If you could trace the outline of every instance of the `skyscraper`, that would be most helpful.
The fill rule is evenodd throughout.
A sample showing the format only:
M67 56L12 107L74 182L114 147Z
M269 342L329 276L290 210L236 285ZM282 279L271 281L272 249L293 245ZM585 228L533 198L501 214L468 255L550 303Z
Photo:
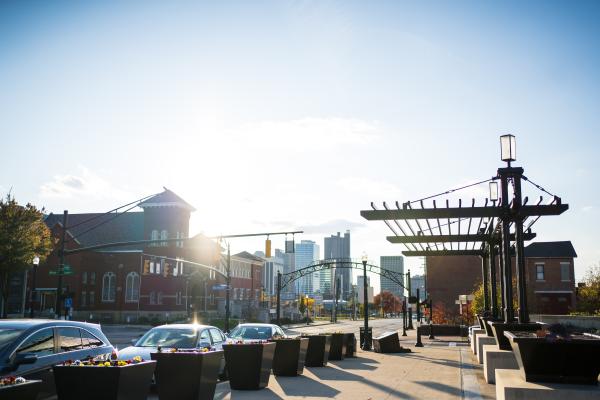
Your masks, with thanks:
M338 231L336 235L332 235L329 237L324 238L324 259L334 259L340 262L340 266L342 261L350 261L350 231L347 231L342 237ZM341 295L342 299L347 299L350 297L352 288L352 275L351 268L336 268L336 278L340 276L341 284ZM326 289L330 290L333 286L331 270L322 271L320 282L320 286L324 288L323 292L326 293Z
M316 242L309 240L302 240L301 242L295 244L295 255L296 271L307 266L312 262L319 259L320 250ZM318 285L319 279L315 272L314 274L309 274L297 280L297 293L305 295L314 295L314 292L319 288Z
M380 256L380 268L395 272L399 274L404 277L404 261L402 256ZM381 291L388 291L392 293L397 296L402 296L404 293L404 289L399 285L390 279L384 276L381 276L380 281Z

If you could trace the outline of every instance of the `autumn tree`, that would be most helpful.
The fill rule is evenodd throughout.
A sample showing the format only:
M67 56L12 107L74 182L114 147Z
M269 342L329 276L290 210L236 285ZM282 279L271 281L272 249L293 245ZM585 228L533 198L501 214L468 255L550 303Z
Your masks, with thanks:
M306 313L307 306L305 302L304 296L301 295L300 298L298 305L298 309L302 316L303 315Z
M390 291L384 291L374 297L374 305L377 310L383 308L384 313L395 313L401 311L401 302L399 298L395 296Z
M587 272L583 284L578 288L577 303L577 312L582 314L591 315L600 315L600 267L596 265L591 267Z
M37 255L42 262L52 249L51 233L44 222L44 209L38 210L34 205L28 204L24 206L19 205L10 194L4 199L0 199L0 294L2 301L0 313L2 318L6 318L6 305L8 297L9 279L10 274L24 271L32 267L32 260Z

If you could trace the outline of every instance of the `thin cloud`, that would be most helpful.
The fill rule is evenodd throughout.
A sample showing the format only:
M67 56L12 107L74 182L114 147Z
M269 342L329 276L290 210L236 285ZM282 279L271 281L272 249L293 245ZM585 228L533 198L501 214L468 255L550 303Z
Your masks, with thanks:
M43 198L66 198L92 196L127 198L131 196L125 192L112 186L108 181L93 173L87 168L80 166L80 173L76 175L72 174L60 175L56 175L49 181L41 185L40 190L40 196Z
M305 234L334 234L337 232L344 232L348 230L353 230L363 228L365 224L352 221L344 219L336 219L320 223L304 225L301 227Z

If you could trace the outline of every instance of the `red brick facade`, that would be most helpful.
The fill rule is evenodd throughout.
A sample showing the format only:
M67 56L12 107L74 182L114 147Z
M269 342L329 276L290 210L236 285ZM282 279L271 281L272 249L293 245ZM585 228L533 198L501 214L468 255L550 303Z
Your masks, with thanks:
M570 242L542 242L533 244L525 248L527 271L528 308L530 313L555 314L567 314L575 308L574 258L576 255ZM455 256L441 257L426 257L426 282L427 291L435 306L442 307L453 317L459 317L459 306L455 303L459 296L473 293L474 289L482 280L482 258L475 256ZM515 260L513 256L512 260L513 276L515 276ZM498 290L500 290L499 273L498 274ZM499 260L496 263L498 271ZM540 273L538 277L538 266Z

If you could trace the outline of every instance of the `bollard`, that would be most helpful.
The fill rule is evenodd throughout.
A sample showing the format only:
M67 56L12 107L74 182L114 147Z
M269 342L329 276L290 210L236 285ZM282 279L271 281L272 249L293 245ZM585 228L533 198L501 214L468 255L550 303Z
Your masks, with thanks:
M433 333L433 325L430 321L429 328L430 328L429 331L429 339L435 339Z
M417 327L417 341L415 345L415 347L424 347L421 338L421 332L420 328L422 327Z

